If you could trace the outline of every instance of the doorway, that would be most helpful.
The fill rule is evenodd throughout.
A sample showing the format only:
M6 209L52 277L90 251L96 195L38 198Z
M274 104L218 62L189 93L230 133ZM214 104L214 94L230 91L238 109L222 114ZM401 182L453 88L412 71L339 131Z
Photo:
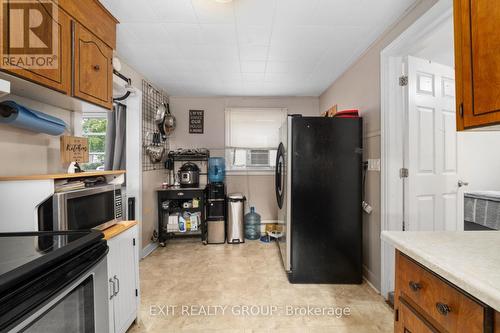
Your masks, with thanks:
M455 102L453 29L452 0L441 0L381 52L381 86L382 90L381 131L381 152L382 158L381 189L381 230L431 230L431 231L460 229L460 213L463 209L463 190L458 187L458 150L455 123ZM394 290L394 248L382 241L381 250L381 292L384 297L388 297L390 292Z

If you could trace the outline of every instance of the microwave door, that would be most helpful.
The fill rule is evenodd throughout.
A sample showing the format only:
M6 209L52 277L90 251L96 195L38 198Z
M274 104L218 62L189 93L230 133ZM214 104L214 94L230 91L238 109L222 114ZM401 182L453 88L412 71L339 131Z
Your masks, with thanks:
M100 229L104 229L117 222L117 218L121 220L121 199L120 190L116 189L114 185L107 185L98 187L56 194L54 202L54 230L86 230L95 228Z

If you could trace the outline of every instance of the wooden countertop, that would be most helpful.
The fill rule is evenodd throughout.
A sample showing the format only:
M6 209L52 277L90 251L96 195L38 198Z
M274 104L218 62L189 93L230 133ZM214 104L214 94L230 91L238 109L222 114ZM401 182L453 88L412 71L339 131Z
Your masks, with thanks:
M103 231L104 235L104 239L108 240L120 234L136 225L137 225L137 221L122 221L108 228Z
M12 176L0 177L0 181L12 181L33 180L48 180L53 179L51 180L66 179L88 177L114 175L124 174L127 172L124 170L112 170L110 171L98 171L86 172L70 174L65 173L55 174L26 175L22 176Z

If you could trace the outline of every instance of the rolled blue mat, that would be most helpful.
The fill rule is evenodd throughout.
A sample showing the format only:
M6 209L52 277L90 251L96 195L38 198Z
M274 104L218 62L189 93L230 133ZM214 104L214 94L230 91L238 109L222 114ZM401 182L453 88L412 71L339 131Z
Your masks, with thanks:
M5 123L20 128L35 132L57 136L63 134L67 127L66 123L60 119L41 112L32 110L16 103L13 101L0 102L0 123Z

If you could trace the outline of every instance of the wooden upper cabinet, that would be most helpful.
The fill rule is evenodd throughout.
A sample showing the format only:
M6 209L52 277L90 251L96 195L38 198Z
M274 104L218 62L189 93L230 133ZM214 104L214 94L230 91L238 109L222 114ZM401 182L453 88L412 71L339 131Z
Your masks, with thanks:
M500 7L497 1L487 0L454 0L455 50L456 74L457 106L457 130L500 124Z
M31 10L36 10L43 22L37 30L28 27L24 13L30 10L25 4L6 0L0 0L0 17L2 29L2 38L0 50L1 59L0 66L1 70L69 95L71 80L71 43L70 18L67 13L59 9L57 5L45 2L36 2L31 4Z
M0 37L0 70L77 98L111 109L112 105L112 59L113 51L116 47L116 25L118 21L96 0L38 0L24 1L0 0L0 25L2 33ZM46 64L33 63L44 59ZM51 65L47 65L50 60Z
M73 22L74 48L73 71L73 96L83 99L110 109L112 106L112 64L113 50L96 36L89 31L77 22Z

